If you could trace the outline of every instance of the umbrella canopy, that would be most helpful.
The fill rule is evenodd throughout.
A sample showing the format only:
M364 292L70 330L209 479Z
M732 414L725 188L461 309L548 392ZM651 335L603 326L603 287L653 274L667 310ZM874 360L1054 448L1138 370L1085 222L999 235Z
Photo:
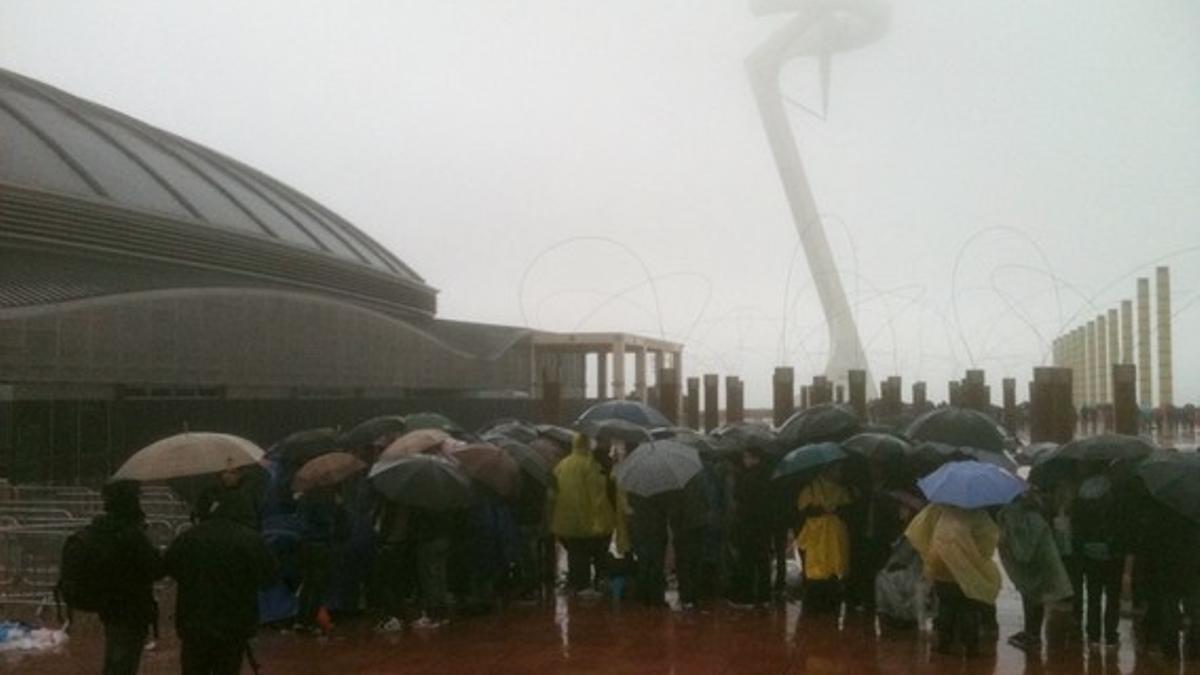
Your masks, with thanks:
M908 427L907 436L914 440L939 442L954 446L975 448L999 452L1003 452L1009 444L1009 437L993 419L982 413L970 409L951 407L934 409L918 418Z
M955 461L944 465L918 482L918 486L931 502L946 504L968 509L1007 504L1025 491L1026 483L1011 473L995 465L976 461Z
M578 418L576 425L581 427L582 423L613 419L621 419L647 429L671 426L671 422L660 412L647 404L638 401L622 400L611 400L593 405Z
M719 449L730 452L740 452L753 449L766 451L775 446L776 434L768 425L761 423L743 422L724 426L713 431L711 435L717 439Z
M542 455L526 444L516 440L495 434L483 437L484 441L491 443L503 449L514 459L522 472L544 487L550 487L554 485L554 478L550 467Z
M811 407L793 414L780 428L777 435L777 447L788 449L821 442L838 442L848 439L862 431L862 423L852 407L846 405L829 403Z
M436 429L419 429L405 434L391 443L379 456L379 460L400 458L425 453L434 453L439 452L444 444L453 438L446 432Z
M391 415L372 418L362 422L340 436L339 445L344 448L359 448L368 446L388 437L402 433L406 430L406 424L403 417Z
M466 431L455 422L444 415L434 412L420 412L407 415L404 418L408 430L433 429L440 430L452 434L462 434Z
M1137 472L1152 497L1173 510L1196 522L1200 522L1200 456L1193 452L1184 454L1161 451L1155 453L1138 467Z
M1032 466L1038 462L1039 458L1055 451L1060 447L1060 444L1052 442L1036 442L1020 448L1016 455L1016 460L1018 464Z
M574 438L575 432L565 427L551 424L538 424L536 428L540 437L544 438L561 445L564 451L568 451Z
M1074 440L1061 446L1056 454L1057 457L1086 461L1111 462L1115 461L1138 460L1149 456L1156 448L1152 443L1141 437L1117 434L1105 434L1084 439Z
M527 444L531 442L538 437L539 433L534 425L515 419L502 419L494 422L479 432L481 437L492 436L502 436Z
M449 510L465 508L470 503L472 494L470 480L457 464L443 457L427 455L416 456L378 461L370 470L369 479L373 487L385 497L400 504L431 510Z
M304 464L294 476L292 482L293 492L304 493L316 488L335 485L367 469L366 463L353 455L345 452L332 452L317 457Z
M661 437L662 440L672 440L693 448L699 452L702 457L719 454L716 441L710 437L693 430L681 427L665 428L657 431L671 431L670 435Z
M880 460L900 459L911 454L914 450L912 444L906 439L896 434L875 432L864 432L851 437L841 443L843 449L863 456L869 459Z
M286 462L294 466L299 466L320 455L340 449L339 436L333 428L315 428L296 432L291 434L275 444L271 449L271 456L281 458Z
M517 463L509 453L498 447L489 443L472 443L451 449L448 454L451 459L459 463L469 477L489 487L502 496L511 496L519 489L520 471Z
M787 453L776 466L772 479L778 479L798 475L804 472L824 466L847 457L847 453L835 442L822 442L808 445L797 448Z
M623 419L613 418L585 422L580 425L580 431L586 435L592 437L601 442L610 442L616 440L624 441L629 447L634 447L642 443L652 440L649 430L643 427Z
M538 436L540 437L529 443L529 447L539 455L545 462L549 468L553 469L559 461L566 457L569 451L557 443L543 436Z
M220 472L257 463L263 456L263 451L251 441L229 434L199 432L189 432L175 435L158 441L140 450L129 458L113 476L111 480L157 481Z
M633 453L615 467L614 473L618 487L630 493L646 497L682 488L703 469L697 450L674 440L661 440L646 443L637 447Z

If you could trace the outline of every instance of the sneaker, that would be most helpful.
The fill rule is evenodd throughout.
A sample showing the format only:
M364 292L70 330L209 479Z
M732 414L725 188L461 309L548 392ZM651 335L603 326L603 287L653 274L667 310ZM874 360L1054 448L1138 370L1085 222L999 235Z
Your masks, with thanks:
M403 622L398 618L393 616L379 622L376 626L375 631L381 633L388 633L399 632L403 630Z
M147 641L144 645L144 651L156 651L158 644L156 640L151 639Z
M579 591L578 590L577 597L582 600L595 600L600 599L604 595L595 589L587 588Z
M752 610L756 608L756 605L751 603L746 603L736 602L731 600L727 602L729 607L740 610Z
M448 624L448 621L444 619L432 619L427 616L422 616L412 625L416 629L436 629Z

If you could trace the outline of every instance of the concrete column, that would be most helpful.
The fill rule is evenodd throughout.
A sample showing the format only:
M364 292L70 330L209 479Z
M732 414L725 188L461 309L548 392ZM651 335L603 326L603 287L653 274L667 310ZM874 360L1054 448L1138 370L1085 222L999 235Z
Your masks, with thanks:
M1107 344L1108 340L1107 321L1105 314L1098 314L1095 320L1097 347L1097 358L1096 367L1098 386L1097 404L1107 404L1110 400L1110 395L1108 379L1108 371L1109 365Z
M744 422L744 403L742 382L738 376L728 376L725 378L726 398L726 408L725 423L730 424Z
M809 404L813 406L832 402L832 384L825 375L821 375L812 377L812 383L809 389Z
M608 397L609 384L608 375L608 352L600 350L597 354L597 398L605 401Z
M716 374L705 374L703 377L704 395L704 427L706 432L710 432L719 426L719 376Z
M1129 300L1122 300L1120 308L1120 318L1121 346L1120 363L1132 365L1135 364L1133 333L1133 303Z
M1170 287L1169 267L1161 266L1156 268L1157 322L1156 320L1158 356L1158 405L1166 409L1173 405L1173 377Z
M686 416L686 427L693 429L701 429L700 402L700 377L689 377L687 380L687 395L685 400Z
M867 413L866 394L866 382L867 372L864 370L848 370L849 402L860 418L864 421L868 419Z
M647 385L646 372L647 350L643 347L636 347L634 351L635 361L634 367L635 369L634 376L635 398L643 402L647 402Z
M658 395L656 404L659 410L675 425L679 425L679 398L678 379L673 368L668 367L658 371L659 374L656 387Z
M1136 398L1136 367L1128 364L1120 364L1112 366L1114 421L1114 431L1119 434L1138 435L1138 410Z
M845 386L841 384L834 384L834 401L839 404L845 403Z
M1146 409L1153 408L1154 398L1152 387L1150 303L1150 287L1148 278L1137 278L1137 353L1138 387L1138 398L1140 407Z
M1016 379L1011 377L1002 379L1002 394L1005 423L1010 432L1016 432Z
M812 391L810 385L802 385L800 388L800 403L799 408L802 410L809 408L812 404Z
M912 400L914 408L918 413L927 405L927 390L926 383L921 381L913 382L912 389Z
M968 369L965 374L960 391L963 406L972 409L983 411L988 405L986 390L986 375L984 370L976 369Z
M1107 314L1108 332L1108 365L1107 369L1109 382L1110 396L1110 402L1115 399L1111 398L1112 384L1111 375L1112 371L1111 366L1121 362L1121 353L1119 313L1118 309L1110 309Z
M958 380L948 382L948 392L949 404L952 406L958 407L962 406L961 393L961 384Z
M1070 399L1071 386L1071 370L1066 368L1052 368L1040 367L1034 369L1034 377L1030 384L1030 437L1032 442L1050 441L1064 443L1073 438L1075 427L1075 416L1073 403Z
M773 376L773 418L774 426L779 427L795 410L794 386L794 369L790 367L776 367Z
M1097 352L1098 346L1096 340L1096 325L1094 320L1087 322L1085 330L1086 355L1085 372L1085 392L1084 405L1091 406L1096 404L1099 388L1096 374Z

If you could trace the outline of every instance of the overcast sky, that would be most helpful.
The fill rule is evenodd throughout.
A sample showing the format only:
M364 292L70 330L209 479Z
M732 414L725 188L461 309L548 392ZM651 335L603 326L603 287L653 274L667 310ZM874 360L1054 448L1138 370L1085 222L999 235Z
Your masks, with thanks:
M685 341L685 370L743 375L751 406L769 402L771 368L787 363L806 379L823 368L827 343L818 303L743 68L744 59L783 19L752 16L745 2L699 0L331 2L120 2L5 0L0 4L0 64L215 148L281 179L331 207L387 246L438 288L442 316L557 330L625 330ZM1191 337L1200 329L1200 4L1192 0L1125 0L921 2L893 2L893 25L881 42L834 57L829 119L822 121L793 105L792 124L877 378L929 379L931 396L945 397L945 381L969 367L986 368L990 382L1015 375L1019 393L1055 335L1134 295L1135 278L1164 263L1172 266L1177 400L1200 399L1200 354ZM816 63L799 59L784 72L783 89L800 105L821 106Z

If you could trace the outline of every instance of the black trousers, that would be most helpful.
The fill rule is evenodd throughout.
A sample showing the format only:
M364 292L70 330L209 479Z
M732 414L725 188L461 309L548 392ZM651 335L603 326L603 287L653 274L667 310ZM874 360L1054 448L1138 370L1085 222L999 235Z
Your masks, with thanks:
M680 602L686 604L694 604L699 601L701 595L703 543L704 529L700 527L675 532L673 541Z
M969 598L964 594L957 584L938 581L933 585L938 601L938 607L935 628L938 635L938 650L945 652L960 644L965 648L968 654L978 653L980 648L980 635L982 612L984 604Z
M594 581L599 581L606 572L607 548L610 537L605 535L600 537L572 538L563 538L562 543L567 552L568 564L568 586L573 590L579 591L590 587ZM593 568L596 574L593 579Z
M1028 636L1039 640L1041 639L1045 608L1043 603L1040 598L1022 595L1022 601L1024 620L1024 625L1023 630Z
M390 542L381 546L375 558L375 576L380 607L384 615L405 619L412 618L407 616L416 588L417 565L416 546L407 542Z
M209 636L186 636L181 639L181 675L236 675L240 672L242 660L246 653L247 643L246 639L220 639Z
M313 624L327 590L333 562L333 549L331 545L322 543L306 543L301 546L301 557L300 561L302 578L297 619L302 623Z
M1091 640L1116 638L1120 614L1120 601L1124 561L1124 557L1117 557L1107 560L1097 560L1081 557L1079 563L1086 594L1086 635ZM1101 630L1101 621L1102 603L1103 605L1103 634Z
M109 623L104 623L105 648L103 675L133 675L138 672L145 642L149 628L149 622L137 624Z
M770 601L772 560L771 551L771 537L769 533L756 531L748 526L734 529L734 541L736 557L733 581L733 601L752 605Z

